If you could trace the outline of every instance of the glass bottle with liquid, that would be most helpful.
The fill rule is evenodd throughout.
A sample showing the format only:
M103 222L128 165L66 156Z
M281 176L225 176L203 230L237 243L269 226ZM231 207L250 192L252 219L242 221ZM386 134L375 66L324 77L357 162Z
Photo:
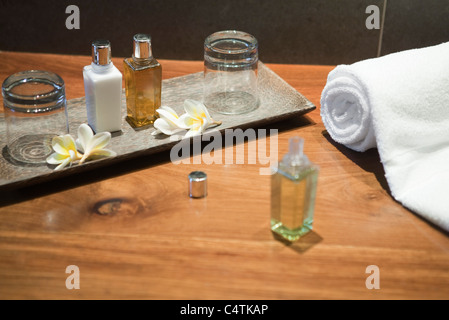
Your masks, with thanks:
M132 57L124 60L125 90L126 94L127 114L127 121L134 127L142 127L154 123L157 117L156 111L161 105L162 68L158 61L152 56L151 37L145 34L136 34L133 39L134 49Z
M319 170L319 167L309 161L308 157L303 152L304 139L297 137L289 138L289 151L275 169L271 179L271 230L289 241L293 241L297 240L311 230L313 221L316 190Z

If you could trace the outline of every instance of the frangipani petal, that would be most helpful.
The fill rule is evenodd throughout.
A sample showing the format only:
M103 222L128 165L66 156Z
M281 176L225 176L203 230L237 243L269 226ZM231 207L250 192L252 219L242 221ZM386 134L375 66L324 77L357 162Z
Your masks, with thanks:
M207 109L205 105L202 103L198 101L190 99L186 99L184 102L184 108L187 113L192 117L196 119L206 118L209 122L211 122L211 118Z
M111 139L111 133L109 132L102 132L96 134L90 139L85 147L85 153L89 153L96 149L101 149L107 145Z
M117 155L116 152L113 151L108 149L97 149L90 153L88 159L93 159L91 160L98 159L108 157L113 157Z
M166 110L160 108L156 110L159 113L160 117L166 120L171 122L176 123L178 118L179 118L178 116Z
M179 118L174 110L168 107L164 108L171 109L171 111L160 108L156 110L159 114L161 119L163 119L174 129L179 128L188 129L180 122Z
M210 115L207 109L203 103L205 118L206 118L208 123L212 123L213 121L213 120Z
M189 128L195 123L196 119L191 117L188 113L184 113L179 119L180 122L185 126L188 128Z
M186 134L184 137L185 138L187 138L199 135L201 134L201 131L196 129L190 129Z
M82 145L79 139L76 139L75 142L76 148L82 153L84 153L84 145Z
M79 159L79 153L75 150L69 150L70 157L71 161L74 161Z
M162 118L157 118L159 119L156 119L153 125L157 130L167 135L170 135L171 133L171 128L170 124L166 120Z
M157 118L153 125L156 129L163 133L167 135L171 135L178 132L185 130L184 128L175 127L173 126L163 118Z
M201 117L202 109L201 111L202 105L200 102L194 100L188 99L184 101L184 108L185 112L191 116L193 118L197 119Z
M55 171L60 170L66 167L68 163L69 164L71 162L71 158L69 157L67 158L59 165L54 169Z
M63 155L69 156L69 154L68 150L76 150L75 142L74 142L73 138L69 135L64 135L62 136L57 136L52 139L52 146L55 152L56 152Z
M61 154L54 152L56 153L54 153L47 157L46 162L50 164L58 164L62 163L66 158L67 160L67 156Z
M207 118L203 118L202 121L200 128L200 131L203 132L210 126L210 123L208 119Z
M174 116L175 118L179 118L175 110L170 107L166 106L162 106L158 109L164 110L168 112Z
M204 118L200 120L202 121L198 121L194 123L191 127L191 129L187 132L186 136L187 138L190 137L198 135L200 135L208 126L209 125L206 118Z
M89 125L82 123L78 129L78 134L77 145L81 152L84 152L88 143L92 138L94 135L92 129L88 126Z

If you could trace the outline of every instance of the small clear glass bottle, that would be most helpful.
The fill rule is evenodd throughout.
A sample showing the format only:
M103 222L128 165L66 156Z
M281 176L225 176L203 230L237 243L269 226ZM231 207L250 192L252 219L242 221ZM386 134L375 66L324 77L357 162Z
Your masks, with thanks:
M152 56L151 37L145 34L136 34L133 39L134 45L134 49L132 57L124 60L125 89L126 93L127 113L127 121L134 127L142 127L154 123L157 117L156 111L161 105L162 68L158 61Z
M308 157L303 154L304 139L297 137L289 138L289 151L282 159L272 176L271 185L271 230L289 241L293 241L297 240L311 230L313 221L315 199L319 167L309 161Z

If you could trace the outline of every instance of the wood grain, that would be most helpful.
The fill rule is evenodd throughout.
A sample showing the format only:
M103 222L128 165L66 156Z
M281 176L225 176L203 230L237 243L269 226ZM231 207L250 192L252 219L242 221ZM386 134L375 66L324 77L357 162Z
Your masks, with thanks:
M306 116L268 125L260 129L277 129L279 133L272 136L271 144L277 138L279 156L287 151L289 136L298 135L305 138L305 153L321 167L315 213L314 231L296 243L289 244L274 238L269 228L270 176L259 175L259 170L264 164L234 164L203 164L198 154L188 158L191 163L176 165L170 162L169 152L139 158L98 170L26 188L3 192L0 197L0 299L305 299L449 299L449 236L399 204L391 198L376 149L359 154L334 143L326 133L320 118L319 108ZM0 74L2 79L15 72L31 68L55 71L66 81L68 99L83 96L82 67L90 62L90 57L0 52ZM269 65L270 68L319 107L320 95L332 66ZM193 170L204 170L208 175L208 197L200 201L187 197L187 176ZM203 63L195 61L161 61L164 79L201 71ZM65 286L67 265L77 265L80 269L80 290L68 290ZM380 270L380 290L367 290L365 268L376 264ZM224 147L221 151L226 156L235 155L241 145ZM115 58L114 63L121 69L121 59Z

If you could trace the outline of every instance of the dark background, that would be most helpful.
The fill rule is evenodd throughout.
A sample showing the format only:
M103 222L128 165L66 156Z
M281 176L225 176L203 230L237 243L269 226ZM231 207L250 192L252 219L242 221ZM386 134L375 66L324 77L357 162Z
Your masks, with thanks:
M11 51L59 53L90 55L90 42L98 37L111 40L113 57L126 57L132 54L132 36L136 33L149 33L152 37L154 57L161 59L203 60L203 42L207 35L219 30L234 29L249 32L259 40L260 61L274 63L319 64L333 65L352 62L377 56L380 30L367 30L365 23L367 16L365 10L368 5L377 5L382 13L384 0L168 0L161 1L145 0L73 0L69 1L63 0L0 0L0 50ZM381 55L406 49L426 46L449 41L449 0L388 0L387 5ZM72 4L80 8L80 30L68 30L64 25L69 14L65 14L66 7Z

